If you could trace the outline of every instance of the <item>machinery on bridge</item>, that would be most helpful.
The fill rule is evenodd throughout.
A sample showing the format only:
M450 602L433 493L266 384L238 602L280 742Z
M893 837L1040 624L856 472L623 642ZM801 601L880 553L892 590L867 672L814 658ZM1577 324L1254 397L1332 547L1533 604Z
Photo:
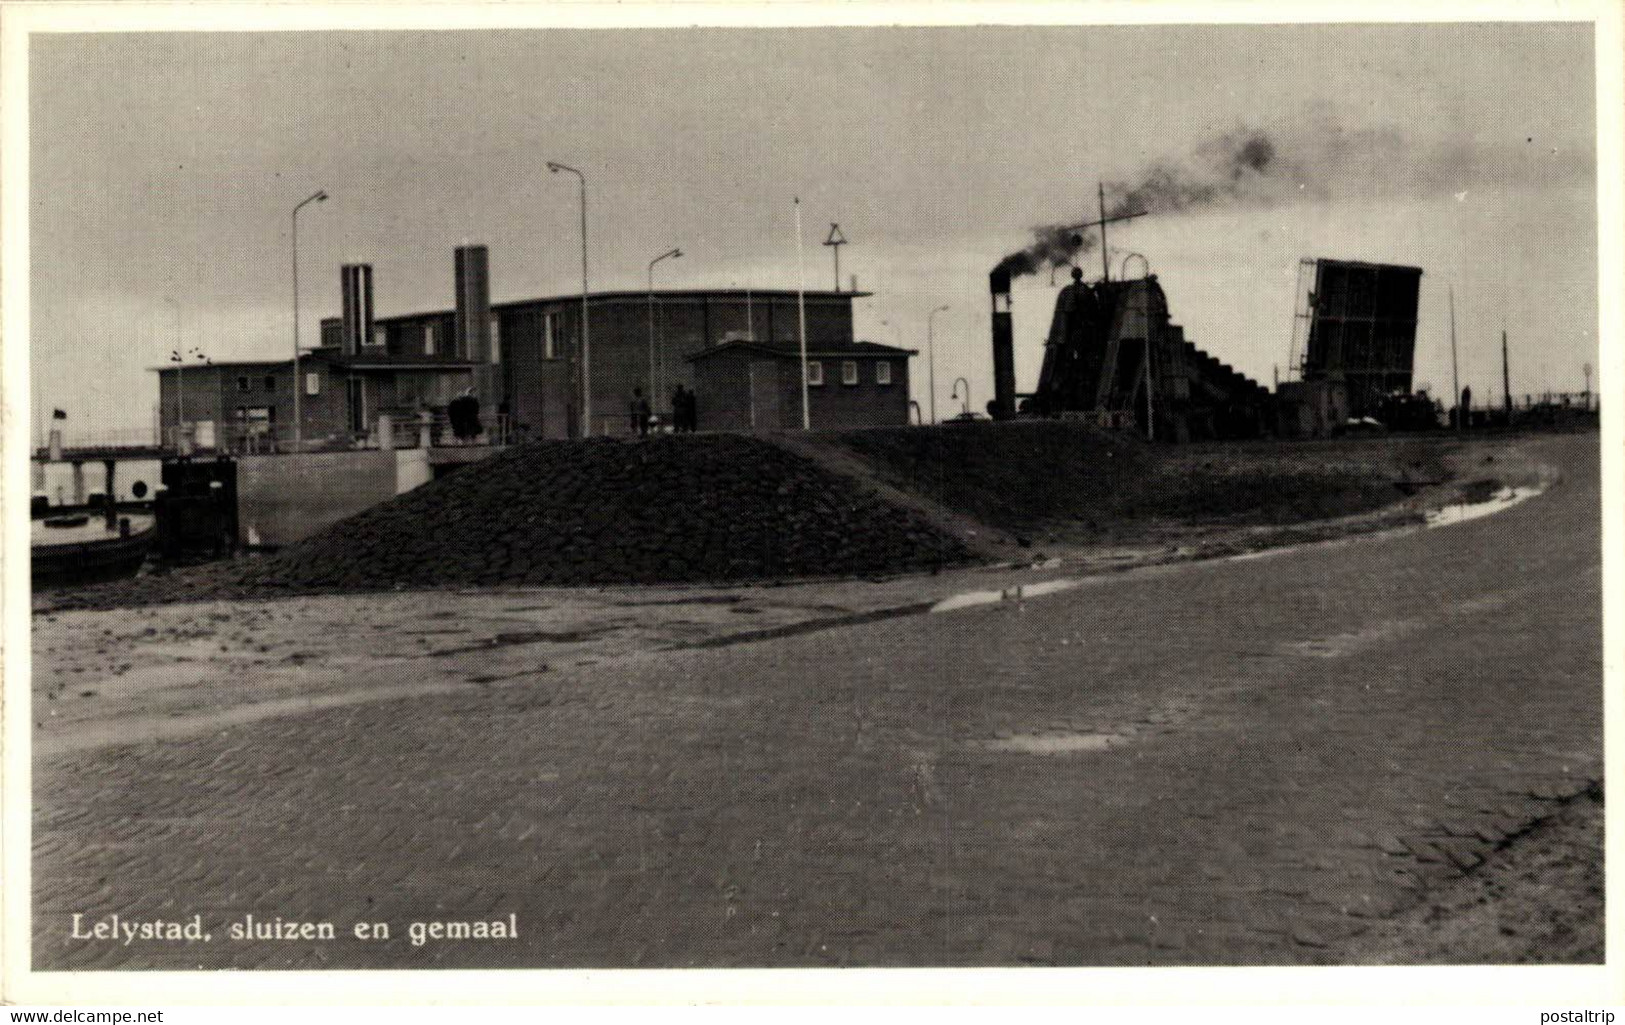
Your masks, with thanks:
M1268 421L1270 397L1267 389L1184 340L1183 327L1170 322L1166 296L1152 273L1137 279L1085 283L1081 269L1073 268L1073 280L1057 297L1037 387L1029 396L1015 395L1009 271L997 268L991 275L995 395L990 411L998 418L1020 415L1080 419L1111 427L1135 428L1147 436L1166 441L1243 438L1260 435Z

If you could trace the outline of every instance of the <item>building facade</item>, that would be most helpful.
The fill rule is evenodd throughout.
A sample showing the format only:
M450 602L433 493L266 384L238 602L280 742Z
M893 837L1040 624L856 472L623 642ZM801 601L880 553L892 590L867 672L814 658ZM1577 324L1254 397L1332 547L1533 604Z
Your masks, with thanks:
M321 322L320 346L301 358L300 431L307 448L365 447L375 437L380 414L402 423L426 413L443 418L448 402L470 391L480 400L482 420L501 424L504 437L555 439L623 434L632 429L628 413L635 391L641 391L656 414L669 419L672 395L679 384L696 394L703 429L751 429L752 394L766 404L766 392L737 393L729 367L773 363L781 409L785 407L783 353L800 348L801 295L790 290L681 290L595 293L586 301L587 331L583 340L583 301L579 295L491 303L488 253L484 246L462 246L453 255L454 308L375 318L372 267L360 263L341 267L343 310ZM291 439L294 410L292 360L154 368L160 375L160 422L169 441L180 424L199 447L239 451L271 450ZM908 422L908 351L854 341L852 302L867 292L805 292L806 345L830 363L815 408L815 428ZM769 416L761 405L760 426L800 427L799 364L794 367L794 415ZM860 366L857 384L840 384L843 362ZM716 364L695 358L715 350L722 358Z
M692 354L697 427L701 430L766 430L795 429L803 427L802 368L799 346L793 343L768 344L746 341L732 341ZM864 342L808 347L806 381L806 414L812 428L902 426L909 422L909 388L908 361L915 351Z

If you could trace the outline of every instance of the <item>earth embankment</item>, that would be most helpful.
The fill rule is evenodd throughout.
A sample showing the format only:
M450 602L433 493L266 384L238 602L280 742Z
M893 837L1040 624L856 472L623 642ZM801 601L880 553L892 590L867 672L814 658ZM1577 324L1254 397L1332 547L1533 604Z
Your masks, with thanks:
M1170 526L1295 524L1365 513L1391 505L1417 490L1449 480L1448 442L1425 436L1322 442L1234 442L1176 446L1154 445L1125 434L1054 421L1004 423L972 423L927 430L905 428L842 432L819 440L857 456L880 481L997 529L1016 532L1059 531L1069 540L1119 539Z
M759 438L721 434L670 436L631 441L543 442L517 446L353 516L272 555L216 564L53 597L52 608L177 600L419 588L737 581L926 571L969 560L967 547L916 512L888 503L860 483Z
M1381 509L1452 475L1449 443L1434 439L1372 439L1338 443L1241 443L1175 447L1149 444L1131 436L1053 421L866 430L769 438L724 434L527 444L508 450L333 525L279 552L36 598L35 608L73 608L286 595L467 587L771 581L805 577L891 575L1015 557L1036 538L1063 547L1182 537L1214 527L1293 525Z

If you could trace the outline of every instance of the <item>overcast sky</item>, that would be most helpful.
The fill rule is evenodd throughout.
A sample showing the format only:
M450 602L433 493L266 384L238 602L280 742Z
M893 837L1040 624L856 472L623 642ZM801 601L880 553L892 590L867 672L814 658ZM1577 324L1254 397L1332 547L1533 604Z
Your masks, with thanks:
M340 262L373 263L379 316L453 305L452 249L465 240L489 245L495 301L580 289L576 180L546 173L549 158L576 166L588 175L593 288L642 289L648 260L676 245L687 255L659 265L659 286L795 288L794 195L803 197L808 287L830 288L829 222L842 224L841 270L876 295L857 304L859 337L924 349L926 312L937 306L937 408L947 416L955 377L967 377L976 409L991 396L986 272L1041 225L1093 217L1097 182L1116 185L1110 203L1154 166L1199 185L1213 180L1225 138L1267 137L1273 160L1260 176L1184 210L1161 208L1110 235L1114 275L1128 251L1146 256L1189 339L1266 384L1287 359L1297 261L1311 255L1423 266L1417 382L1450 391L1448 289L1454 287L1463 382L1483 398L1500 396L1499 329L1510 331L1514 392L1581 388L1597 339L1593 36L1586 24L1495 25L446 31L35 36L30 50L32 347L35 405L117 428L151 424L157 367L174 347L177 312L183 344L219 359L285 356L291 350L290 209L317 188L333 197L300 213L301 332L313 345L320 317L338 313ZM1016 295L1019 389L1032 388L1055 293L1048 271L1020 280ZM924 355L914 363L915 392L924 401ZM1079 259L1097 277L1098 252Z

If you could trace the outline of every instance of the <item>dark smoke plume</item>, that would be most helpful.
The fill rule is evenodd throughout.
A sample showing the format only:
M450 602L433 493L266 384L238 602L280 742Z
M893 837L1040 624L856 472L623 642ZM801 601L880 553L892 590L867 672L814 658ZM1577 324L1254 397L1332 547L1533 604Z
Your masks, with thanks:
M1331 106L1312 104L1296 112L1277 129L1242 126L1204 141L1182 159L1151 163L1132 180L1105 182L1108 216L1144 211L1157 216L1228 206L1265 207L1290 202L1361 198L1402 201L1449 195L1463 196L1466 189L1504 188L1509 168L1517 167L1561 181L1594 182L1595 165L1582 156L1564 155L1536 165L1525 151L1487 149L1465 134L1452 139L1418 139L1398 126L1345 126ZM1034 228L1032 243L999 263L1014 276L1069 265L1099 244L1098 227L1068 232L1070 225L1098 219L1095 195L1088 195L1071 222Z
M1011 277L1033 274L1045 267L1060 267L1074 263L1077 256L1092 251L1096 240L1085 232L1068 230L1066 225L1047 225L1032 229L1034 240L1029 246L1005 257L994 270L1007 272Z
M1276 143L1262 130L1244 128L1204 142L1183 163L1157 162L1142 172L1135 182L1111 182L1106 185L1109 200L1108 217L1143 211L1150 213L1173 213L1238 202L1266 202L1285 194L1283 188L1288 182L1287 167L1278 156ZM1067 224L1036 226L1031 245L1004 258L997 267L1015 276L1033 273L1045 267L1060 267L1076 263L1078 257L1091 251L1098 240L1098 227L1073 229ZM1095 220L1099 213L1091 213L1079 221Z

